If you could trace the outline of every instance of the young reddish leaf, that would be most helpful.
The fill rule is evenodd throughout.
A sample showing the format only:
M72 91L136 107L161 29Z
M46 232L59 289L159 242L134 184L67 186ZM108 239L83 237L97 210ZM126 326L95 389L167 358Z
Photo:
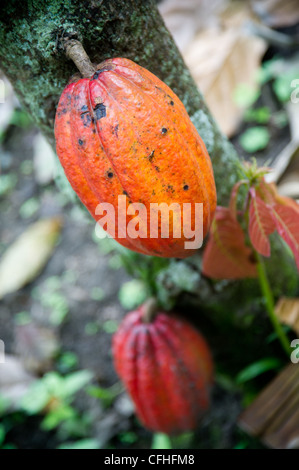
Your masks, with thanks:
M259 253L264 256L270 256L270 248L269 235L274 232L276 227L271 214L271 207L268 207L265 203L261 198L257 196L255 190L252 188L250 192L251 194L251 200L249 210L249 236L252 244L255 249Z
M232 189L231 194L230 200L229 207L231 213L236 220L237 217L237 197L240 186L247 183L247 181L245 180L240 180L234 185Z
M206 276L217 279L239 279L257 276L256 265L251 259L252 251L246 246L244 233L239 223L233 216L228 208L221 207L217 207L216 213L212 225L209 238L203 256L203 272Z
M297 211L291 206L287 205L283 205L278 203L273 208L272 212L272 216L279 234L289 246L293 253L299 271L299 215Z
M284 206L288 206L293 208L298 214L299 216L299 207L298 203L294 200L290 198L285 196L280 196L278 193L276 197L276 202L281 205Z
M290 198L285 196L281 196L278 192L277 186L273 183L266 183L263 179L259 185L256 189L256 193L261 197L266 204L275 205L276 203L280 204L284 206L288 206L293 207L299 214L299 206L296 201Z
M272 205L276 203L276 198L278 194L277 189L275 183L268 183L263 179L262 179L259 184L256 188L256 192L259 197L267 204L268 204Z

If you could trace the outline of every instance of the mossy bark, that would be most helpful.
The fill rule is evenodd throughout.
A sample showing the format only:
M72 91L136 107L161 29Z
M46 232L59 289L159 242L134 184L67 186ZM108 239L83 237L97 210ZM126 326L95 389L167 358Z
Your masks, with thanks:
M154 0L93 0L89 1L75 0L46 0L22 1L12 0L8 2L3 0L0 7L0 66L12 83L21 101L42 131L53 145L53 127L56 107L60 95L70 76L77 71L74 65L65 55L62 48L62 39L68 37L80 40L92 61L97 64L109 57L127 57L147 68L168 84L182 100L195 125L207 146L213 161L217 185L219 203L226 203L231 186L236 180L236 153L231 145L219 131L179 52L158 11Z

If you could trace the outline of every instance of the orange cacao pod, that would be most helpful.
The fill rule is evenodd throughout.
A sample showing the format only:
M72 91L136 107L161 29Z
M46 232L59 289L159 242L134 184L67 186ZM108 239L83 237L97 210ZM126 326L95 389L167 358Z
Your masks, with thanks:
M147 307L145 303L139 309L128 314L124 319L113 338L113 353L115 368L125 385L134 402L137 414L144 426L151 430L171 434L177 434L195 428L204 412L209 408L209 391L212 383L213 367L210 351L201 334L184 319L176 315L169 315L163 312L158 312L151 322L144 322Z
M202 236L206 235L215 210L216 194L212 165L204 144L191 121L182 103L169 87L148 71L128 59L117 58L107 60L100 64L92 77L79 79L67 85L62 94L58 105L55 122L55 132L57 153L68 179L74 190L93 217L97 220L96 208L98 204L109 203L118 211L120 205L118 196L123 196L126 210L131 203L142 203L147 210L146 217L139 216L139 232L136 238L125 232L116 215L113 221L115 232L110 234L121 244L137 252L155 256L184 258L193 254L195 249L186 249L185 243L187 239L184 230L185 220L180 216L179 237L174 233L172 222L178 226L178 220L169 219L169 236L165 238L161 233L161 226L164 222L162 214L159 220L156 238L150 236L149 208L151 203L184 204L203 203ZM191 214L191 228L196 231L196 218L193 210ZM125 217L127 222L134 219L132 212ZM99 221L108 232L110 224Z

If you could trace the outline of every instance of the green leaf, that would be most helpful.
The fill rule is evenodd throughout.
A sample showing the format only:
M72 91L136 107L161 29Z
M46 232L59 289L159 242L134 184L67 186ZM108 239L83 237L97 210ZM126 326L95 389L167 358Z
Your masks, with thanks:
M17 313L14 318L15 323L18 325L26 325L32 322L32 319L30 313L26 311L22 311L22 312Z
M65 373L70 371L75 368L78 364L78 358L76 354L70 351L66 351L60 356L57 362L57 366L60 372Z
M118 438L122 443L131 445L138 441L138 437L136 433L132 431L129 431L121 433L118 436Z
M29 414L34 414L38 413L43 410L50 400L51 396L42 378L41 380L34 382L24 396L21 402L21 408Z
M2 415L6 412L10 405L10 403L8 399L0 394L0 416Z
M87 389L87 393L91 396L92 396L102 401L105 406L110 406L115 399L123 390L123 386L121 382L118 382L108 388L104 388L97 386L91 386Z
M82 370L82 371L75 372L71 374L64 378L63 389L63 396L66 397L74 395L77 392L81 389L92 379L93 375L90 371L86 370Z
M24 128L28 128L31 124L32 126L32 121L29 115L22 109L15 109L13 114L10 120L10 124L19 127Z
M38 210L40 206L40 204L37 198L32 197L24 202L20 208L19 211L21 218L26 219L32 217Z
M247 109L244 115L244 120L247 122L252 122L254 121L260 124L265 124L269 122L271 116L271 112L269 108L265 106L266 107L262 107L255 109Z
M103 323L102 328L106 333L111 334L115 333L116 332L118 328L118 324L117 321L113 320L107 320Z
M261 360L251 364L239 373L236 378L236 383L240 384L253 379L262 374L270 370L275 370L279 369L282 365L281 359L273 358L265 358Z
M148 290L146 286L142 281L138 280L133 280L127 282L122 285L119 291L119 300L123 308L129 310L135 308L144 302L148 296Z
M252 127L248 129L240 136L239 140L240 144L245 151L249 153L252 153L266 148L270 140L270 135L268 129L264 127L260 127Z
M161 433L156 433L153 435L153 439L151 449L172 449L172 446L171 441L168 435Z
M5 428L3 424L0 423L0 447L1 447L5 440L6 434Z
M273 88L276 95L278 99L282 102L286 102L290 100L291 94L294 89L295 88L292 88L291 84L294 79L298 78L299 74L299 70L292 69L286 73L282 74L276 78L276 79L273 84Z
M240 107L244 107L245 108L249 107L253 105L260 95L260 90L245 83L240 83L235 90L233 98L235 103L236 104Z
M62 444L56 448L60 449L73 449L71 450L80 449L100 449L101 447L100 443L95 439L85 439L75 442L69 442Z
M67 405L61 405L48 413L42 422L41 427L42 425L42 429L47 430L51 430L57 427L58 425L66 420L73 418L75 415L75 410L71 407Z

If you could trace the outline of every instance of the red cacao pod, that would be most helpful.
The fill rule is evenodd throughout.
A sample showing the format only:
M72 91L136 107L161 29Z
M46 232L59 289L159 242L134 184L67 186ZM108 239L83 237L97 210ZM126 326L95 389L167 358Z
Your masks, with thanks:
M144 426L151 430L171 434L178 434L195 428L204 412L209 408L209 391L212 383L213 367L210 351L201 334L184 319L176 315L158 312L150 323L145 321L147 305L143 304L139 309L128 314L124 319L113 338L113 355L116 370L124 383L135 404L136 412Z
M179 227L179 237L173 232L171 214L169 222L169 238L161 235L161 226L165 221L164 215L160 215L156 238L150 237L149 207L151 203L181 204L191 203L191 230L200 230L194 210L194 203L203 203L203 238L208 230L216 207L216 193L212 165L204 144L191 121L182 103L169 87L148 71L128 59L117 58L107 60L100 64L92 77L80 79L69 84L62 93L57 110L55 124L55 133L58 155L67 177L74 190L93 217L97 220L96 208L101 203L110 203L118 212L120 195L124 196L125 209L132 203L142 203L147 210L146 217L139 215L139 235L135 238L129 235L120 225L116 216L112 222L115 227L115 233L109 233L121 244L137 252L155 256L184 258L193 254L195 250L186 248L185 221L182 213L179 226L176 218L174 222ZM98 220L109 231L109 224ZM127 221L135 219L132 214L127 216Z

